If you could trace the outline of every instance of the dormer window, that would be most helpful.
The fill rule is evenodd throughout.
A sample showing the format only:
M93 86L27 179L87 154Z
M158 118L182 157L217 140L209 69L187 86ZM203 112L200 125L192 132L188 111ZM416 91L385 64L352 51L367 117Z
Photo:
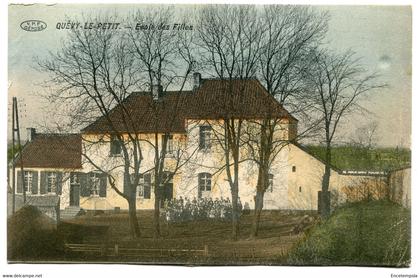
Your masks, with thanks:
M122 150L121 145L121 143L119 139L115 136L111 138L110 147L110 155L113 156L117 156L121 155Z

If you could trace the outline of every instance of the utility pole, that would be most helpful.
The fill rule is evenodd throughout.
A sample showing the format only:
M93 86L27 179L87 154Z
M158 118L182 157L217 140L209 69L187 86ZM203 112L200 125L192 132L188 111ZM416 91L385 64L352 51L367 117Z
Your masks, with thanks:
M12 161L11 159L12 165L12 212L14 215L16 208L16 190L15 171L15 124L15 101L16 101L15 97L13 97L12 106Z
M23 159L21 143L20 136L19 120L18 111L17 98L13 96L13 125L12 123L13 129L13 149L15 146L14 133L16 132L17 136L17 140L19 151L19 158L20 162L21 176L23 188L23 206L26 202L26 189L24 176ZM15 182L13 181L13 189L14 191L13 196L14 208L12 209L15 209ZM13 165L13 170L14 172L15 168L14 162ZM13 179L14 181L14 177L15 173L13 172ZM16 122L16 127L15 125Z

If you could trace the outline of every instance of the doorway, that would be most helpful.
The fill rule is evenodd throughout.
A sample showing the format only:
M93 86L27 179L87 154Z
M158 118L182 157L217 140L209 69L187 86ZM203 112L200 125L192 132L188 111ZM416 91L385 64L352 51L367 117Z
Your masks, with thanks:
M79 207L80 203L80 185L76 184L72 184L71 186L70 184L70 206L74 206Z

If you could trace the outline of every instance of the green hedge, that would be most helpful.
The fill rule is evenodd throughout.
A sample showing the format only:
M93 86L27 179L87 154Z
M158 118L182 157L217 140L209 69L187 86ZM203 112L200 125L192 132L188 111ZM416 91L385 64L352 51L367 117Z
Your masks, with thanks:
M32 206L25 206L18 211L7 220L8 259L12 261L29 260L46 260L63 256L64 250L64 244L62 239L58 234L54 222L36 208Z
M339 209L329 218L311 229L289 254L288 262L293 265L349 265L392 266L405 267L410 265L410 211L388 201L374 201L372 202L363 202L349 205Z

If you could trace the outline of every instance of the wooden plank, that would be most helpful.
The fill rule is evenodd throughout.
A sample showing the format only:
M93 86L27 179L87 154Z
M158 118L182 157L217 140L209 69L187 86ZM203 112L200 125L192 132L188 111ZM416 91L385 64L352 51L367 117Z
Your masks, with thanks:
M160 253L161 256L169 255L175 253L201 253L205 256L208 256L208 246L205 246L203 250L201 249L166 249L152 248L148 249L144 248L123 248L116 244L114 247L106 247L103 245L81 244L65 244L65 247L71 251L76 252L96 252L105 254L106 253L111 255L109 256L119 256L117 255L126 256L136 256L147 255L147 253Z

